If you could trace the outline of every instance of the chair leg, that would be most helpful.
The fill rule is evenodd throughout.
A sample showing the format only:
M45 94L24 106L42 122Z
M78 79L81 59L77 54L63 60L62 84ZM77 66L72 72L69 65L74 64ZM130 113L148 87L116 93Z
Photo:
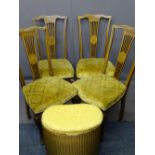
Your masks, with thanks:
M121 122L123 120L125 107L126 98L126 94L121 100L121 106L120 110L119 117L118 121Z
M104 126L106 119L106 113L102 113L104 114L104 119L101 125L101 143L104 139Z
M81 103L81 100L79 96L78 95L76 96L75 97L71 99L72 103Z
M26 114L28 119L30 120L31 118L30 110L27 104L25 102L26 108Z
M37 115L34 116L34 121L38 128L40 133L40 140L42 144L44 144L43 135L43 131L41 121L41 114Z

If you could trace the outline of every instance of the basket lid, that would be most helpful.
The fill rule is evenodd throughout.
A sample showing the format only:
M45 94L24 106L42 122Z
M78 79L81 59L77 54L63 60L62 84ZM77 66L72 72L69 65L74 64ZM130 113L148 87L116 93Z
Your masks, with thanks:
M42 123L43 127L53 132L67 134L79 134L83 133L88 132L98 127L99 127L103 120L103 114L99 108L93 105L87 104L81 103L83 104L76 104L58 105L52 106L46 109L43 114L42 117Z

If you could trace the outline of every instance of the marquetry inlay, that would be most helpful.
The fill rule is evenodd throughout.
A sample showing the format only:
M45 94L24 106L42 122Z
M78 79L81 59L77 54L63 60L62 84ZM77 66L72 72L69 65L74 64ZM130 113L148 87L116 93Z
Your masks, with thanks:
M32 53L33 54L29 54L29 58L30 64L34 65L35 64L37 63L37 59L36 55Z
M126 57L126 53L123 51L122 51L119 53L118 60L121 64L122 63L125 61Z
M90 39L90 43L93 45L95 45L97 42L97 36L96 35L92 35Z
M55 38L53 36L49 38L48 41L48 45L55 45Z

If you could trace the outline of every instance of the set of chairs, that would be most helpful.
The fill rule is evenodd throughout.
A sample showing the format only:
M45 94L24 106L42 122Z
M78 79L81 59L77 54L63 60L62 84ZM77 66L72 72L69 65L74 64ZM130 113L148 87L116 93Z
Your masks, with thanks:
M27 28L21 29L19 33L24 46L30 67L32 73L33 81L27 84L26 83L20 66L19 72L19 76L24 96L26 101L27 115L29 119L33 116L33 117L41 132L41 125L40 120L42 112L49 106L59 104L64 104L71 100L77 103L83 102L96 105L105 113L117 103L121 102L121 107L119 117L120 122L123 118L126 96L131 79L134 73L135 66L134 59L127 76L125 82L121 82L120 77L135 37L135 32L134 28L127 25L112 25L110 36L109 35L112 17L100 14L87 14L82 16L78 16L79 48L80 58L76 66L76 70L75 73L71 62L66 58L68 57L67 46L67 17L55 15L53 16L40 16L33 19L35 25ZM57 58L56 49L56 26L58 20L64 20L64 26L63 33L64 41L64 58ZM88 22L90 50L90 58L84 58L83 49L83 37L82 20L87 20ZM101 20L106 22L105 30L104 55L101 59L97 57L98 36ZM115 65L109 60L111 49L114 43L115 37L117 31L121 31L122 35L120 47L118 54L117 60ZM43 59L40 42L39 31L45 31L45 42L47 59ZM45 26L39 26L37 22L44 22Z

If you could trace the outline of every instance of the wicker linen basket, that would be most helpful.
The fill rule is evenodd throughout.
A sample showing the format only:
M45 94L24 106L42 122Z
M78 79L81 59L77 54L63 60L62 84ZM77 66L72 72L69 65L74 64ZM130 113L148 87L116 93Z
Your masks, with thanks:
M83 104L76 104L72 105L60 105L52 106L45 110L42 116L42 122L43 128L44 138L46 149L48 155L98 155L100 139L101 129L101 124L103 120L103 115L101 111L97 107L93 105Z

